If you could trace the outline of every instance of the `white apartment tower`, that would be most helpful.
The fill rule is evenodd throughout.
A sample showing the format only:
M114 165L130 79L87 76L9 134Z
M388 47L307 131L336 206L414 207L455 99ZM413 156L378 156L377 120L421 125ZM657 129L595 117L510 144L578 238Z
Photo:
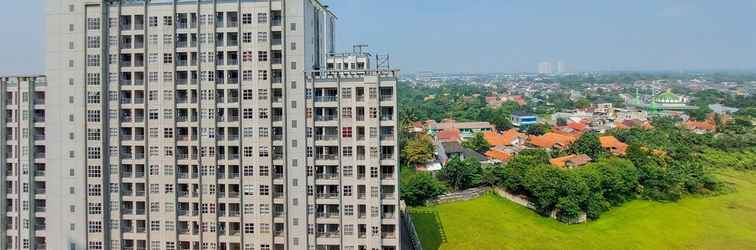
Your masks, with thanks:
M358 68L329 71L326 66L334 52L335 15L317 0L48 0L47 118L47 145L55 148L47 150L47 206L56 208L47 212L46 249L228 250L337 249L371 250L399 249L398 188L398 151L396 141L396 71Z
M0 118L1 129L0 140L5 144L0 150L0 158L4 165L4 169L0 172L0 176L4 182L0 188L2 216L0 216L0 234L1 248L6 249L45 249L47 242L47 222L52 214L48 209L48 182L46 153L53 150L47 146L52 146L46 139L46 134L49 130L46 125L46 104L47 92L46 81L43 76L12 76L10 77L0 77L0 104L4 113Z

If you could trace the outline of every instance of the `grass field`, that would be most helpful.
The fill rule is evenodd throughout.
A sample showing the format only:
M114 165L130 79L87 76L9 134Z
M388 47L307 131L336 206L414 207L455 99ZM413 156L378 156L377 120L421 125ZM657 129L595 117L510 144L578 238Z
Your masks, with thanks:
M756 249L756 172L728 171L720 173L721 179L734 184L736 190L730 193L711 197L688 197L673 203L664 203L636 200L603 214L599 220L579 225L567 225L542 217L527 209L494 195L490 195L474 200L413 209L412 215L425 250L446 249Z

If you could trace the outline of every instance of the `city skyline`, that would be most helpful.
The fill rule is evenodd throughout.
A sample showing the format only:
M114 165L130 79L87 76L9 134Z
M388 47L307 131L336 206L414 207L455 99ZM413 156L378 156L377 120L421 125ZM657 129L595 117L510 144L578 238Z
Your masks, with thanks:
M756 35L744 25L755 18L750 15L756 8L756 3L742 0L730 2L726 5L704 1L635 1L631 3L608 3L594 0L577 3L543 3L519 1L473 1L460 7L449 1L418 1L407 3L396 0L376 1L348 1L322 0L324 4L330 5L341 22L336 44L339 50L347 50L354 42L363 43L371 42L378 51L393 51L392 66L408 72L426 71L447 72L535 72L534 64L556 58L569 62L576 71L715 70L756 70L756 63L747 56L756 53ZM40 73L44 71L44 42L45 36L44 1L14 1L0 12L0 31L4 37L23 37L28 39L6 39L0 43L7 49L2 51L2 57L10 59L0 63L0 74ZM478 38L476 47L463 46L471 38ZM387 9L398 4L409 5L409 8L394 10ZM382 13L391 11L393 19L386 19ZM377 32L360 32L365 29L377 30ZM456 51L451 57L445 56L445 51L449 53ZM388 39L386 33L398 39Z

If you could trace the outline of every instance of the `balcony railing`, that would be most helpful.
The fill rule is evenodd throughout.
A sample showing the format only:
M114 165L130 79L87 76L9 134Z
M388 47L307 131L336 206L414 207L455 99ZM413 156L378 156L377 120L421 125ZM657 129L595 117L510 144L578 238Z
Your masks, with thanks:
M333 102L337 101L337 96L315 96L314 99L315 102Z

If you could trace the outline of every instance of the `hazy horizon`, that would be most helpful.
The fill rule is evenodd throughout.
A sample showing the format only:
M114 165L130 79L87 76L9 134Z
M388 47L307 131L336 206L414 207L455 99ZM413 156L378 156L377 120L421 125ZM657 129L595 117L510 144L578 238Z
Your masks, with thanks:
M392 67L408 72L426 71L443 72L535 72L538 63L546 61L563 61L577 71L668 71L727 70L756 71L756 32L750 25L756 22L756 1L734 0L725 3L700 0L642 0L623 2L593 0L571 1L471 0L463 2L444 0L320 0L331 8L339 18L337 25L337 47L341 50L351 50L351 45L368 42L373 52L390 53ZM10 1L0 11L0 33L3 37L0 66L0 74L43 73L45 48L45 0L29 1Z

